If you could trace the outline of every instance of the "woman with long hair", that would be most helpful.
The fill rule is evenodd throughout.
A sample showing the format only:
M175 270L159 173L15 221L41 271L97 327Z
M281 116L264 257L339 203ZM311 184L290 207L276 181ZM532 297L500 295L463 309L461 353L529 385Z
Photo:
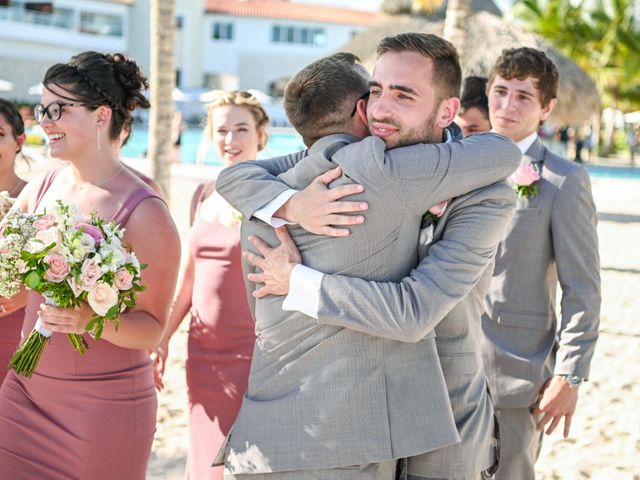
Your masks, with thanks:
M22 377L10 371L0 389L0 471L4 478L27 479L37 478L56 479L85 478L95 480L144 480L155 428L157 402L153 380L152 364L147 352L156 346L163 334L176 281L180 254L179 237L166 205L161 199L122 164L116 154L122 128L136 107L148 108L149 104L143 93L148 84L137 64L121 55L85 52L73 57L69 63L55 64L47 70L43 82L42 103L36 107L36 117L49 139L51 156L69 163L29 182L15 203L26 212L51 211L58 200L77 207L81 214L94 213L125 228L124 241L147 267L142 272L142 282L146 289L138 294L136 306L121 312L117 331L112 322L106 322L102 337L98 342L85 333L85 326L94 313L86 303L75 309L59 308L45 303L38 293L29 291L22 336L27 337L39 316L47 330L53 333L31 378ZM89 347L84 355L79 355L65 337L67 333L83 334Z
M240 215L215 190L215 182L210 182L197 187L192 200L189 251L172 309L167 330L156 353L160 389L168 351L169 341L188 312L191 313L186 370L189 399L189 424L190 440L185 478L192 480L223 479L223 467L211 467L212 458L220 447L236 417L246 388L255 338L254 325L248 306L241 267L240 242ZM267 114L253 95L243 91L225 92L217 91L208 107L207 123L204 134L205 144L214 145L219 157L226 166L240 161L254 159L266 143Z

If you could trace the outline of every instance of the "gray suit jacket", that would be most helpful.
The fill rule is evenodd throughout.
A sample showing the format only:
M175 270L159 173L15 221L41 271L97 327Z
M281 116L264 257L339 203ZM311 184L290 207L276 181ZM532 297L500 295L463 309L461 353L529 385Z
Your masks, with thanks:
M484 308L483 302L489 288L497 246L504 236L516 205L514 189L504 181L454 199L436 224L433 240L418 267L399 283L375 283L343 276L325 276L322 282L319 313L320 324L335 325L402 341L417 341L435 329L437 350L461 442L438 450L409 459L409 474L436 478L474 478L493 463L493 448L494 418L480 353L481 319ZM354 305L353 298L360 300Z
M542 170L538 196L519 199L514 219L497 253L495 269L482 323L484 332L483 354L495 408L522 408L531 406L536 400L543 383L554 374L572 374L588 377L590 364L598 334L600 294L599 259L596 225L597 217L588 174L583 167L553 154L538 139L526 152ZM560 322L556 317L556 287L559 281L562 290Z
M248 389L230 438L226 466L233 474L291 470L307 470L379 462L428 452L457 442L459 438L447 394L447 387L438 363L433 333L415 344L375 337L336 326L324 325L299 313L281 311L283 297L268 297L254 303L257 338ZM307 157L279 177L292 188L302 188L327 169L342 165L345 176L337 185L354 181L363 184L367 190L356 198L369 201L366 228L355 229L349 237L332 238L312 235L295 226L289 229L301 252L304 264L319 270L381 281L399 281L417 262L418 227L422 213L435 203L503 178L517 166L519 153L511 141L496 135L482 135L462 143L412 146L385 152L382 140L372 137L351 145L353 137L337 135L317 141ZM217 181L217 190L246 215L265 204L279 193L277 189L267 198L246 208L256 190L253 184L232 181L256 166L250 162L223 171ZM243 222L243 243L250 232L272 244L277 243L272 228L254 219Z

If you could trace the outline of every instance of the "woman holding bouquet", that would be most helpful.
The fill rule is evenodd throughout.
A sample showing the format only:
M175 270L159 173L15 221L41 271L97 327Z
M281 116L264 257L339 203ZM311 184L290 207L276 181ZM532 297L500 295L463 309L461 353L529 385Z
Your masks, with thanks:
M0 98L0 192L7 192L7 197L0 198L0 216L4 216L10 207L10 203L18 196L26 184L15 172L15 161L25 142L25 130L22 118L16 106L6 99ZM24 317L24 309L27 298L25 289L21 293L9 299L0 297L0 385L6 375L9 360L20 342L22 325Z
M156 362L159 376L163 374L170 339L187 313L191 313L186 370L190 409L189 425L190 439L185 478L192 480L222 480L223 467L211 467L212 458L219 449L236 417L246 389L255 338L253 321L248 307L241 266L240 245L240 214L215 192L214 182L199 185L192 199L192 224L189 241L189 251L172 309L167 332L157 350ZM209 106L204 136L205 145L213 143L220 158L227 166L240 161L255 159L258 151L265 146L268 116L255 97L246 91L226 92L218 91Z
M74 310L45 304L41 295L30 290L22 335L27 336L39 317L47 330L53 333L32 376L27 378L10 371L0 389L0 468L3 478L22 479L60 479L83 478L95 480L144 479L155 427L157 405L151 364L147 351L157 345L164 330L176 281L180 253L179 238L166 204L121 163L116 154L122 128L136 107L148 108L149 104L143 94L147 82L136 63L122 56L85 52L72 58L69 63L53 65L45 74L42 104L36 107L36 117L49 138L52 157L67 161L69 165L29 182L15 204L25 212L53 212L57 199L75 207L84 215L94 212L105 221L113 221L126 229L123 240L147 268L142 273L142 284L147 288L138 295L135 306L121 313L117 332L112 322L107 322L98 342L85 333L85 327L95 314L86 302ZM85 355L79 355L65 337L67 333L82 334L89 347Z

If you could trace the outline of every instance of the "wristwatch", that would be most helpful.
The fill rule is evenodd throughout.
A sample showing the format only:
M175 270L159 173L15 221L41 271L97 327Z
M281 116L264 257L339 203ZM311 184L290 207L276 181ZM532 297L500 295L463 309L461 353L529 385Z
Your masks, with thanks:
M579 387L585 380L583 377L576 375L563 375L565 381L566 381L570 388L574 389Z

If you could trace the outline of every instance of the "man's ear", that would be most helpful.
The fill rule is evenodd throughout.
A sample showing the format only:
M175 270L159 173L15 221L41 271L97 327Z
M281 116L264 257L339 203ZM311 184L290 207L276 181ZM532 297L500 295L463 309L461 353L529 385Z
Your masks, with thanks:
M458 97L449 97L441 102L436 119L436 126L440 128L444 128L450 125L454 121L460 110L460 101Z
M359 118L365 126L368 126L367 113L366 114L367 101L364 99L360 99L357 101L356 108L356 114L357 114Z
M549 116L553 110L557 102L557 98L553 98L546 107L542 108L541 116L540 120L541 122L546 120Z

